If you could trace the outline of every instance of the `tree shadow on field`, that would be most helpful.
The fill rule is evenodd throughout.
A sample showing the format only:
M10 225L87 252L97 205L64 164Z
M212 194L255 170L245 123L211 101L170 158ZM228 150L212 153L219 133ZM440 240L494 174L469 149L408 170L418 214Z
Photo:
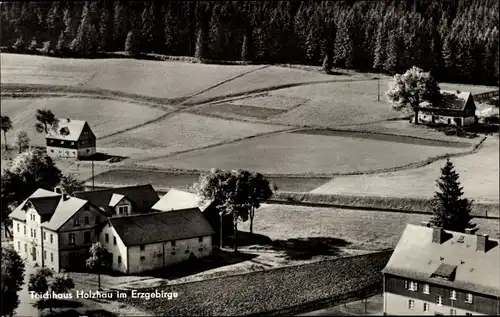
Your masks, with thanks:
M98 152L93 155L89 157L81 158L80 157L80 161L107 161L111 163L115 163L123 161L123 160L129 158L125 156L120 156L105 154L107 153Z

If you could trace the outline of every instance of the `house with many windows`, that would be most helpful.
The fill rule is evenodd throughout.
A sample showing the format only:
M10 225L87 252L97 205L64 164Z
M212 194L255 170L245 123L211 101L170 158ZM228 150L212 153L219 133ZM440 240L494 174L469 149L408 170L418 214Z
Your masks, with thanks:
M500 254L499 241L483 234L474 234L475 230L471 229L464 233L450 231L432 227L427 223L420 225L407 225L391 257L383 271L383 292L384 300L383 307L385 315L500 315Z
M97 207L88 201L62 194L42 189L38 189L15 209L9 216L12 220L13 226L13 243L16 250L29 265L37 265L50 268L57 272L63 268L67 269L78 266L78 264L84 265L81 260L83 255L87 253L91 245L97 241L98 235L96 230L102 222L106 221L106 215Z
M198 208L190 208L166 212L157 212L127 216L115 217L108 218L100 233L99 241L112 253L112 269L129 274L165 268L171 265L195 258L201 258L212 254L212 236L215 232Z
M89 125L86 121L78 120L74 120L67 118L69 119L59 119L52 129L50 129L46 136L46 140L47 154L52 157L76 158L77 159L88 157L96 154L96 137Z

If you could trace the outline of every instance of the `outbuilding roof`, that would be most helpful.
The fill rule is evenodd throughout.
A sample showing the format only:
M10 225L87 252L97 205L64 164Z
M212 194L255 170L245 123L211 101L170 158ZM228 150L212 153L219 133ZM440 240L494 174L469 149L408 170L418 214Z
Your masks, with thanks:
M201 199L198 195L189 192L176 189L170 189L152 208L153 210L158 211L169 211L183 209L194 208L198 208L203 212L209 207L212 202L210 201L206 202Z
M157 243L169 241L187 239L197 237L212 236L215 232L211 226L198 208L185 209L167 212L158 212L128 216L118 217L111 217L107 219L115 229L124 244L128 246Z
M389 261L384 269L383 273L454 288L477 293L495 296L500 296L500 260L499 241L495 239L490 239L486 251L477 249L479 236L444 230L445 238L442 243L433 242L433 228L408 224L404 231Z
M58 119L57 124L51 129L49 131L45 137L50 138L61 140L74 141L78 141L87 122L82 120L64 119Z
M463 111L469 99L472 98L472 94L469 92L453 91L441 90L441 97L442 95L441 101L438 105L434 106L428 102L423 102L420 104L420 108L428 109L433 110L448 110Z

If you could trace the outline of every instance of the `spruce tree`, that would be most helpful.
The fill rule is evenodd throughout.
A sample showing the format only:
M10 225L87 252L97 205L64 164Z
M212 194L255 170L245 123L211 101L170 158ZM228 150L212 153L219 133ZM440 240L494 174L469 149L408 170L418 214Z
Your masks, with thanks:
M109 49L110 43L110 34L109 21L110 17L109 16L109 12L106 6L103 7L101 14L99 28L99 51L105 51Z
M241 60L244 61L250 61L252 60L251 47L251 34L252 34L251 30L247 30L249 31L246 31L243 38L241 56Z
M204 57L205 59L205 33L202 27L198 30L196 41L195 52L195 58L202 60Z
M71 50L85 55L93 54L97 52L99 44L98 42L97 31L91 20L89 4L87 2L83 9L81 21L75 38L71 44Z
M140 36L141 47L142 47L144 52L151 52L153 48L154 42L154 37L153 33L155 21L154 20L153 3L151 3L145 7L142 13L141 33Z
M448 158L441 170L441 176L436 182L439 189L434 195L435 206L433 210L433 215L431 219L431 224L435 226L442 227L446 230L449 230L459 232L465 232L465 229L470 228L474 225L471 222L471 206L473 202L463 197L463 187L460 186L459 175L454 171L454 166Z
M380 22L377 29L376 33L376 37L374 47L374 55L373 68L379 71L383 69L383 66L385 62L385 57L386 49L385 45L386 41L385 36L385 24L382 22Z
M62 31L58 39L55 50L55 53L59 55L64 53L66 49L66 43L65 39L66 37L64 33L64 31Z
M140 44L138 40L136 35L136 31L132 30L128 33L125 44L125 50L129 55L134 56L140 53Z
M120 0L116 0L114 8L113 25L113 37L114 49L122 49L122 46L126 39L127 35L127 30L126 11L124 6Z

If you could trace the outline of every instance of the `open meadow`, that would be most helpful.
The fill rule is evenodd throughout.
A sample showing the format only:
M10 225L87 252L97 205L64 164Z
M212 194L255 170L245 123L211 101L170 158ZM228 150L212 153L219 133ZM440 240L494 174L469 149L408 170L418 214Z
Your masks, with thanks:
M337 132L323 133L299 132L280 133L269 136L260 137L198 151L175 155L169 157L144 162L141 164L162 168L170 168L208 170L213 167L231 169L244 168L268 174L316 174L320 175L355 173L374 171L399 167L420 162L429 158L451 153L458 153L470 150L470 144L464 143L446 143L433 140L412 139L408 137L392 136L368 136L358 133Z
M344 247L356 249L382 250L395 247L407 224L419 224L423 221L429 221L432 215L375 211L351 210L332 208L309 207L282 205L265 205L256 210L254 222L254 232L268 237L274 240L287 240L291 243L296 240L303 241L313 240L338 241L343 241ZM499 238L500 223L498 219L480 219L476 218L472 220L480 227L478 232L488 234L495 239ZM239 225L240 230L249 231L249 222L244 222Z
M440 169L444 164L444 160L440 160L426 166L414 169L369 175L336 176L329 182L312 191L315 193L366 196L420 197L432 197L436 189L435 180L440 176ZM460 176L460 180L466 197L482 202L498 203L499 195L499 141L498 134L487 137L477 153L453 158L451 160Z
M26 131L30 138L32 145L41 146L45 145L45 138L43 134L37 133L34 126L36 122L35 115L37 109L49 109L57 116L61 118L69 118L75 120L87 120L98 139L119 131L142 124L148 121L153 120L167 113L168 110L164 110L159 108L154 108L127 102L114 100L83 98L77 98L53 97L51 98L16 98L12 99L8 98L2 98L1 104L1 115L10 117L13 123L13 129L7 133L9 143L15 143L15 136L20 131Z

